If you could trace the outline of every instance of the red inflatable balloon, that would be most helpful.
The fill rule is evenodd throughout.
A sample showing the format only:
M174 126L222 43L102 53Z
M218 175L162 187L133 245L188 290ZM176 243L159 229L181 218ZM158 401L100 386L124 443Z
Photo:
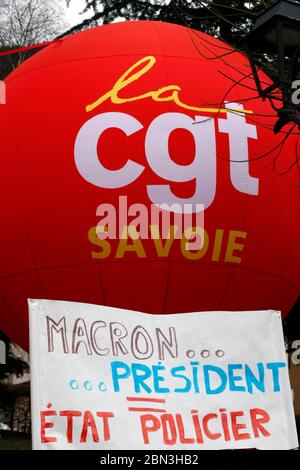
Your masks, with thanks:
M275 137L272 130L276 115L269 104L258 99L247 58L229 46L207 35L176 25L152 22L127 22L87 30L48 47L23 64L7 78L7 104L0 106L1 136L1 203L0 328L23 347L28 348L27 298L60 299L109 305L155 313L170 313L209 310L280 309L286 316L299 293L299 180L296 168L296 137L282 133ZM163 203L161 216L170 215L169 237L164 240L156 213ZM192 245L190 227L202 225L200 204L204 205L204 229L196 229L202 245ZM125 228L130 225L128 238Z

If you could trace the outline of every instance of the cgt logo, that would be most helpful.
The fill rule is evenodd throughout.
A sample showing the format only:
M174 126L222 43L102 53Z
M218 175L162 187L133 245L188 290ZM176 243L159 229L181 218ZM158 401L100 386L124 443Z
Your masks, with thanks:
M230 151L230 177L234 188L241 193L258 196L259 180L249 174L248 139L257 139L257 127L246 122L245 115L253 113L237 103L228 103L219 108L201 108L182 100L182 87L178 84L164 84L160 88L149 90L145 82L144 93L134 96L132 86L135 82L143 80L157 64L157 59L153 56L146 56L134 64L120 76L111 89L85 108L88 114L109 100L114 106L137 102L142 105L145 100L175 104L182 112L169 112L157 116L145 131L144 125L132 115L120 112L106 112L93 117L84 124L78 133L75 144L75 162L80 175L87 181L96 186L108 189L121 188L131 184L139 178L145 170L145 166L137 163L132 156L120 170L109 171L101 162L101 154L98 155L97 147L103 133L108 129L117 128L124 132L127 138L138 132L145 132L145 152L148 165L162 180L162 184L148 185L146 189L151 203L157 206L166 205L173 208L172 212L183 213L194 212L197 205L203 205L206 209L213 203L216 193L217 171L216 136L216 123L214 118L208 119L206 114L224 115L228 118L218 119L218 132L228 134ZM169 136L177 129L183 129L191 133L195 146L195 154L192 164L182 165L174 162L169 151ZM194 194L189 198L176 197L166 182L183 183L196 180ZM182 111L194 112L193 118Z
M116 128L124 132L126 139L137 132L145 132L145 153L147 162L151 169L163 180L161 185L147 185L147 194L152 203L159 206L166 204L170 206L179 207L178 211L183 213L199 204L203 204L206 210L213 202L216 194L217 172L217 160L216 145L217 133L215 119L207 119L207 115L195 115L194 119L184 113L170 112L159 115L153 120L145 131L143 124L132 115L120 112L106 112L94 116L83 125L77 136L75 144L75 162L79 173L88 182L98 187L109 189L122 188L135 182L145 170L145 166L134 161L134 154L120 170L108 170L101 162L101 152L98 156L98 142L104 132L109 129ZM229 160L231 181L234 188L241 193L257 196L259 191L259 182L257 178L250 175L249 162L248 139L257 139L257 129L255 125L247 123L243 110L243 105L236 103L226 103L226 118L218 118L218 132L228 134L230 154ZM192 135L195 146L194 160L188 165L181 165L173 161L169 151L169 139L172 132L177 129L184 129ZM165 184L166 180L170 182L183 183L196 180L194 195L189 198L180 198L173 193L169 184Z

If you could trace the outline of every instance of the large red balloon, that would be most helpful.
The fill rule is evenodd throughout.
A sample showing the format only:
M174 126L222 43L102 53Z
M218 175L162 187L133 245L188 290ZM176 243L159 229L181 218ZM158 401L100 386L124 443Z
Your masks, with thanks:
M48 47L23 64L7 78L7 104L0 106L1 138L1 158L0 189L1 201L0 328L23 347L28 348L27 298L61 299L101 304L156 313L169 313L209 310L280 309L286 316L299 292L299 180L296 165L296 136L283 134L274 137L272 129L276 115L269 104L258 99L246 57L210 36L175 25L152 22L127 22L87 30ZM134 243L118 239L101 241L93 228L101 221L101 204L113 204L119 217L119 196L128 196L128 205L178 201L205 204L205 246L199 251L190 251L183 241L140 240Z

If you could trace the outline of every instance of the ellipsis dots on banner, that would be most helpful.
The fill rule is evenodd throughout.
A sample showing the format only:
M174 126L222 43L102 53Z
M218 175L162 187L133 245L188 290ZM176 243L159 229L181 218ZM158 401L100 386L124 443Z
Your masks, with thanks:
M69 386L73 391L85 389L83 390L87 391L91 391L94 389L94 385L93 384L90 380L86 380L80 385L77 380L73 379L69 381ZM107 387L105 383L106 382L100 381L96 388L97 389L101 392L105 392L107 391Z
M208 350L205 349L200 351L200 356L204 359L206 359L210 357L211 356L211 352ZM196 354L196 353L194 350L190 349L186 351L186 356L190 359L191 359L195 358ZM219 350L215 351L215 356L219 358L221 358L225 356L225 352L222 350Z

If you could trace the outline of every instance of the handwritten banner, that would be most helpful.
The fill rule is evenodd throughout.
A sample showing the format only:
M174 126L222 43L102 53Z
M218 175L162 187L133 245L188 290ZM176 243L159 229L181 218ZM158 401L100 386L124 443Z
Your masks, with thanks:
M280 313L273 311L235 312L209 312L169 315L153 315L107 307L61 301L29 300L30 315L33 439L35 449L232 449L248 448L269 449L290 449L298 446L281 322Z

